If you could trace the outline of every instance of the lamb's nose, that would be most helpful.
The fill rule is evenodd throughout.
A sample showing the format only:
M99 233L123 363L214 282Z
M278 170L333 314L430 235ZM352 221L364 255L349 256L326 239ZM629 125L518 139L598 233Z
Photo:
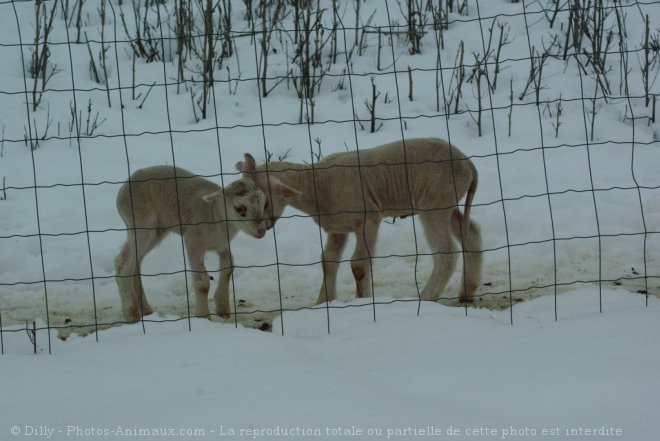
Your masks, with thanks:
M265 236L266 234L266 229L264 228L262 228L257 230L257 234L258 238L261 238Z

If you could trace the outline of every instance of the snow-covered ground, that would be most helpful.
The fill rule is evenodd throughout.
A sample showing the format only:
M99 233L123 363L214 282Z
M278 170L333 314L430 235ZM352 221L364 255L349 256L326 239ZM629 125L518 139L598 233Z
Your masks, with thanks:
M189 439L473 439L478 430L479 439L606 439L649 441L657 439L658 426L655 411L660 403L660 381L656 372L660 362L660 302L652 297L647 308L643 297L620 290L603 292L603 313L599 312L597 293L591 289L580 289L558 296L563 318L555 323L552 297L542 297L515 305L516 323L510 326L508 311L470 310L467 318L463 310L424 302L417 317L417 302L376 305L376 323L370 308L331 309L332 333L327 333L325 309L284 313L284 336L279 332L282 321L275 320L276 332L268 333L195 319L189 333L186 322L146 323L146 335L139 324L117 327L100 333L98 343L92 336L72 338L65 342L55 339L53 355L33 357L26 334L4 335L8 353L1 359L0 433L3 439L20 439L36 431L52 430L52 439L111 439L126 432L174 430L176 435L197 434ZM19 436L10 438L9 430L15 430Z
M515 432L519 438L654 440L660 431L652 416L660 401L658 330L660 277L660 123L651 121L652 107L645 104L642 75L645 16L653 38L660 35L660 2L603 2L624 17L626 34L621 47L614 10L605 18L613 37L606 63L610 94L606 101L586 57L549 57L543 66L538 107L533 87L524 95L530 72L530 56L546 48L561 55L569 14L561 11L550 28L551 1L468 1L468 15L451 12L439 59L434 32L424 35L421 55L410 55L405 37L390 38L367 33L363 54L340 55L324 79L314 105L315 124L298 124L300 104L291 81L283 82L261 99L256 78L260 61L249 38L235 38L236 53L216 71L210 118L195 122L190 90L200 91L199 83L176 86L177 63L137 61L133 79L131 50L126 42L108 43L110 106L105 88L90 77L89 50L96 58L101 47L98 2L84 2L83 25L91 44L76 44L76 26L65 27L60 10L54 19L49 60L56 69L39 108L32 112L32 78L24 76L34 36L34 2L0 2L0 87L0 311L3 355L0 359L0 439L6 439L15 425L21 437L52 429L52 439L66 439L79 429L200 428L215 438L232 429L236 436L253 438L251 430L299 427L321 432L320 440L351 436L331 429L380 430L402 439L426 438L422 430L439 430L437 437L467 438L471 429L495 429L481 438L514 438L512 430L535 429L536 434ZM173 236L146 258L143 268L145 292L157 312L144 323L123 326L112 263L126 235L115 205L116 191L132 171L152 164L176 164L222 184L238 178L233 164L249 151L262 163L270 155L308 164L330 153L379 145L403 137L445 137L473 158L480 174L473 216L482 226L484 242L484 283L472 308L454 308L460 275L457 270L440 305L415 300L430 274L431 256L414 218L383 224L374 265L374 301L353 301L354 282L347 262L340 266L337 303L311 311L321 282L322 236L313 221L292 209L263 240L240 235L232 242L235 264L232 301L237 314L229 322L186 319L195 297L188 293L180 239ZM458 51L463 43L467 77L493 31L493 42L499 38L499 23L508 34L495 89L464 83L458 113L445 117L442 108L456 89ZM404 22L404 2L361 1L360 22L388 31ZM291 68L291 42L280 34L269 57L270 87ZM342 22L338 47L352 47L355 12L352 2L339 2ZM119 2L112 1L104 33L105 42L127 38L119 21ZM372 78L380 94L377 103L378 131L370 134L366 102L371 99ZM38 328L37 349L50 357L31 357L32 346L23 328L36 319ZM232 2L233 30L246 31L244 2ZM85 137L88 103L103 124ZM649 94L659 95L658 60L651 68ZM621 430L612 434L571 434L579 429ZM481 137L476 130L480 97L484 108ZM45 137L33 151L26 144L25 137ZM75 137L74 103L83 134ZM185 78L199 78L192 59ZM218 270L218 259L209 255L206 267ZM253 329L272 323L272 334ZM123 2L130 26L133 11ZM271 431L260 439L281 438Z

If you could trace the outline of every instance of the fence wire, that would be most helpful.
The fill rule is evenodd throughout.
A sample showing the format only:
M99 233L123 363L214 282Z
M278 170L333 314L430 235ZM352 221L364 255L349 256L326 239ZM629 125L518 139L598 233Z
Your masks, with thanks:
M0 347L5 352L5 336L28 331L36 349L51 351L51 331L64 340L72 333L88 334L125 323L117 293L113 260L127 231L114 210L116 191L138 168L159 164L183 167L224 187L240 176L232 164L248 151L260 162L288 161L309 164L314 174L328 153L363 150L392 141L433 135L461 148L480 171L480 184L471 214L483 227L485 270L473 304L459 304L454 277L441 302L463 307L467 315L474 306L508 310L513 324L515 304L537 296L554 295L554 319L560 319L559 295L572 287L598 286L597 310L603 311L603 289L620 286L645 296L658 295L658 250L660 181L641 166L659 158L660 128L655 112L660 66L660 1L558 1L484 2L479 0L310 2L245 2L189 0L118 2L0 1L2 59L14 61L0 69L0 121L2 125L0 211ZM368 303L332 302L314 306L314 293L323 278L325 232L312 221L322 215L318 204L316 216L288 209L264 240L268 247L240 237L228 245L237 260L233 263L231 323L269 330L275 316L285 333L285 312L324 308L329 333L337 309L370 307L375 321L379 306L407 301L422 309L421 290L428 278L428 262L436 253L425 247L416 218L390 220L379 238L386 251L369 253L373 296ZM182 236L154 254L176 253L142 268L139 274L157 313L139 319L144 333L147 324L185 320L194 329L192 273ZM347 276L338 283L344 301L351 298L350 258L340 258ZM369 213L362 177L370 167L358 163L359 186L365 221ZM611 243L621 244L635 241L632 258L626 245L619 258L609 258ZM159 312L159 294L163 287L171 292L167 308ZM397 268L407 268L409 280L398 282ZM602 157L615 156L616 174ZM578 168L571 160L580 154L586 167ZM324 198L312 179L316 202ZM587 204L594 218L579 211ZM36 341L43 330L48 341Z

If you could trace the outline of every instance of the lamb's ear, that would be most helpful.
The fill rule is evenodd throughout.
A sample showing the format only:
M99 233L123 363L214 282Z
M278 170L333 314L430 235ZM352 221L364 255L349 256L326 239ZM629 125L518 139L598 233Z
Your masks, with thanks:
M242 171L244 177L248 177L252 176L252 174L256 172L256 162L253 156L249 153L245 153L244 156L245 161L237 162L236 167L238 171Z
M286 198L294 197L302 194L303 193L289 186L284 183L278 178L273 176L269 176L268 179L271 191L275 194L281 197Z
M215 201L224 197L224 193L222 189L221 189L212 193L202 196L202 199L207 202L211 202Z

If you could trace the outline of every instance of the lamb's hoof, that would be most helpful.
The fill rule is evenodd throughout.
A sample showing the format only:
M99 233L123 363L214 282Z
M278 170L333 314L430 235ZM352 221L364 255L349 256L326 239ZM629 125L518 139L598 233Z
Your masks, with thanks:
M140 320L140 315L135 312L125 312L124 314L124 318L127 323L134 323Z
M230 312L224 311L216 311L217 316L221 318L226 320L230 318L231 316Z
M193 318L206 319L211 320L212 318L212 316L209 311L196 311L194 315L192 316Z
M147 305L142 305L140 313L140 308L136 307L132 307L128 309L123 311L124 317L127 322L132 323L136 322L140 320L144 317L153 314L154 311L150 305L146 304Z

